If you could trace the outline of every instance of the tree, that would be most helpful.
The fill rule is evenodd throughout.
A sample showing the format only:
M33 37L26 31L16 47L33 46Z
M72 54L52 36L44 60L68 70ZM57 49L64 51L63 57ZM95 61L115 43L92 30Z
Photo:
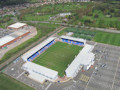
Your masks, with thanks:
M1 7L11 5L16 5L26 3L32 1L30 0L0 0L0 5Z
M97 18L100 16L97 14L96 13L94 17Z

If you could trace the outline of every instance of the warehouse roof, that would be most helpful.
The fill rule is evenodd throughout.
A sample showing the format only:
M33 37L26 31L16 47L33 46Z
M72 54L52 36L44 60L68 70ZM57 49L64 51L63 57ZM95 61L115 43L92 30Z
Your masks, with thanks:
M29 69L31 73L31 71L39 74L40 72L40 75L53 79L55 79L57 77L58 73L58 72L45 67L39 65L34 63L30 62L27 61L23 66L25 69L26 67L29 72Z
M68 36L62 35L61 38L67 39L75 41L83 42L86 43L86 40L84 39L77 38Z
M78 67L79 69L79 65L88 65L91 61L91 60L94 55L95 54L91 53L92 50L94 46L86 44L85 46L76 57L66 70L66 72L68 72L72 74L70 75L74 75L74 74L77 69Z
M1 46L15 39L14 37L7 35L7 36L0 38L0 46Z
M28 24L18 22L18 23L13 24L8 26L10 28L19 28L24 26Z
M33 48L27 52L23 55L22 54L22 59L26 61L27 61L27 57L28 58L35 53L42 48L47 44L53 40L55 39L55 37L51 37L49 38L43 42Z
M15 38L20 36L30 31L26 30L18 30L20 31L16 31L10 34L10 36L16 37Z
M0 46L1 46L11 41L20 36L21 36L26 33L30 31L26 30L20 30L15 32L14 32L8 35L1 38L0 39Z

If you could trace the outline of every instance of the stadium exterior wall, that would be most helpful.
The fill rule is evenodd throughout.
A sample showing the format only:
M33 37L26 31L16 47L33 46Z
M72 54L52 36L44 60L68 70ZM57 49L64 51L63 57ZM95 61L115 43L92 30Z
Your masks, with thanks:
M93 66L94 62L95 57L94 56L92 61L91 59L92 62L90 64L86 65L84 65L83 70L88 70L91 66L92 64Z
M25 62L25 64L24 63L22 67L25 70L29 72L29 74L33 74L33 73L36 73L32 76L33 78L37 76L42 76L45 80L48 80L53 82L55 82L58 77L58 72L40 65L36 64L32 62L29 62L29 61ZM36 75L35 75L36 74ZM35 76L34 75L35 75Z

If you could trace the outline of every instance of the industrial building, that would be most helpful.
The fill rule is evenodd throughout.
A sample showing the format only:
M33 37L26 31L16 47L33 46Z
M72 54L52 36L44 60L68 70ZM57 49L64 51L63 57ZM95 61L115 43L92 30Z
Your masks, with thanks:
M16 30L22 29L23 28L27 26L27 24L25 23L21 23L19 22L8 26L7 29Z
M16 31L12 33L1 38L0 39L0 48L6 47L6 46L11 44L12 43L25 36L29 34L30 32L27 30L18 30L20 31Z

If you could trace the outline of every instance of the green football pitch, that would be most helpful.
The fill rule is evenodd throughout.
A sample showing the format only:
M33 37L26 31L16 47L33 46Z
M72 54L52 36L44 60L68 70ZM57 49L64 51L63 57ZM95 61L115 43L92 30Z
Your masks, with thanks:
M82 48L82 47L76 45L72 45L65 43L59 42L57 42L49 48L47 50L34 60L32 61L35 63L51 69L57 71L58 71L58 75L61 77L63 77L65 73L64 71L65 71L69 64L71 64L71 63L74 59L77 54L79 53Z
M34 90L34 89L16 80L2 73L0 73L0 90Z

